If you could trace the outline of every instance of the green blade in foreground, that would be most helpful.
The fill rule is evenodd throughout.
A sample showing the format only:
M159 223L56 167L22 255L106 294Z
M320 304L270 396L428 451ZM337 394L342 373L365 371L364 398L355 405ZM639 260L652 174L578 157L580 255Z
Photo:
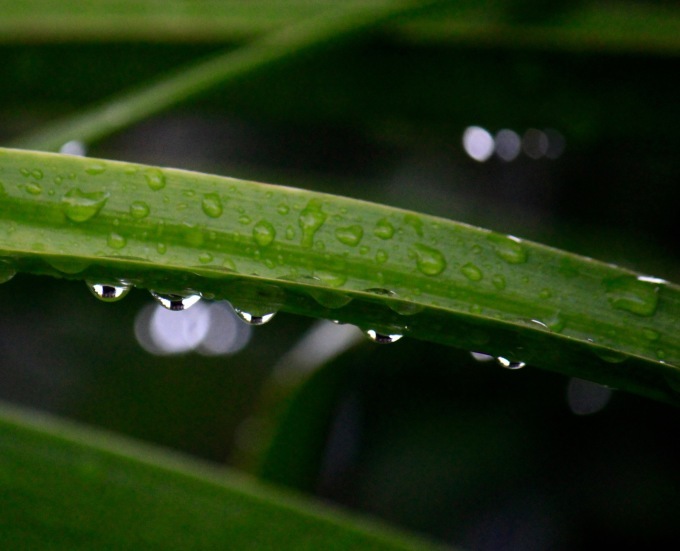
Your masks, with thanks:
M218 470L187 459L166 456L154 449L104 433L97 433L0 406L0 538L1 549L161 549L316 550L357 549L394 551L401 550L435 550L435 546L367 522L360 522L316 502L291 496L228 471Z
M0 149L0 256L4 256L4 280L17 270L110 284L122 279L140 287L168 293L197 292L210 299L226 299L239 309L257 316L279 310L343 321L385 334L401 334L490 354L606 384L677 404L680 386L680 286L519 239L435 217L336 196L191 172L46 153Z

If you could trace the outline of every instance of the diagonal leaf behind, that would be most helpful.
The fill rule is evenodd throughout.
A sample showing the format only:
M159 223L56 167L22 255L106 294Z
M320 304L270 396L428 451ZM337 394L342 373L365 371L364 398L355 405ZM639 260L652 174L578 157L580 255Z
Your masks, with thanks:
M287 494L226 470L220 470L184 458L169 456L149 447L108 434L87 430L45 417L27 413L2 405L0 411L0 504L3 514L0 523L0 546L4 549L172 549L249 549L312 550L323 549L414 550L435 550L435 546L375 524L356 520L316 502Z

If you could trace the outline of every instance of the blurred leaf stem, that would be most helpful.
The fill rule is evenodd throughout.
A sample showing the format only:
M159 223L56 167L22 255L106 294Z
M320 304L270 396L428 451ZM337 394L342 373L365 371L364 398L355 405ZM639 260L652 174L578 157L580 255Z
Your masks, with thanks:
M80 110L75 114L56 121L10 143L9 147L53 151L58 151L63 144L72 140L91 143L174 106L187 101L217 86L235 86L244 79L275 66L281 66L297 58L359 35L392 18L422 10L434 2L408 2L388 0L381 2L373 2L367 5L359 2L328 10L320 15L296 23L256 39L250 44L183 67L146 84L131 89L90 108Z

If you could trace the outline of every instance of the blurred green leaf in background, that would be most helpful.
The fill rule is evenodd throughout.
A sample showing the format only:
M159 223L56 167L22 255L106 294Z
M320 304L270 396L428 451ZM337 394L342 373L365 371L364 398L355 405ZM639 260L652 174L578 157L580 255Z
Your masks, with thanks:
M226 302L200 303L196 312L166 312L139 289L112 305L96 300L83 283L19 273L0 286L0 399L23 408L3 407L0 425L0 541L5 548L91 548L97 544L121 548L248 548L327 548L426 549L426 544L373 524L359 524L336 512L314 512L320 499L446 545L481 551L678 545L678 452L672 439L680 427L675 406L531 366L508 370L481 353L408 338L379 347L354 328L281 312L263 328L245 325ZM0 138L2 145L41 148L276 183L363 199L490 228L675 282L680 281L678 236L680 113L672 77L680 67L680 9L676 4L626 0L621 2L451 1L429 7L382 1L353 2L258 0L253 2L0 0ZM102 123L106 108L128 98L141 109L131 118ZM180 462L118 439L128 437L194 457ZM26 412L31 408L102 430L98 436ZM168 102L155 95L169 81L188 85ZM242 61L241 71L216 75L215 66ZM120 512L133 505L150 516L131 520ZM298 492L293 499L262 481ZM261 479L242 481L236 470ZM146 539L147 522L158 529ZM63 136L78 127L84 134Z

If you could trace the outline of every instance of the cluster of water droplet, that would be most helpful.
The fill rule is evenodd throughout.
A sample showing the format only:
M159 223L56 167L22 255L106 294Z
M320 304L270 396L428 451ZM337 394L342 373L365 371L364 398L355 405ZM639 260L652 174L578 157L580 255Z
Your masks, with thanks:
M490 266L481 262L468 261L457 267L436 247L436 239L426 239L423 220L416 215L405 214L401 228L394 217L386 217L375 222L372 231L373 237L385 242L404 231L415 232L419 242L409 246L407 254L421 275L433 278L448 270L453 271L469 286L483 285L489 282L499 291L505 290L507 282L503 274L489 272ZM660 288L667 282L655 278L624 275L603 280L604 293L611 308L647 318L656 312ZM110 197L108 191L85 191L78 187L72 187L61 198L61 206L67 219L75 223L85 222L96 216L105 206ZM313 198L299 212L297 228L290 225L286 230L286 239L299 238L303 248L320 248L315 236L329 218L322 200ZM513 265L526 263L529 259L529 250L519 238L488 232L486 242L498 259ZM346 278L316 272L312 279L319 282L318 288L308 292L322 306L332 309L346 305L352 299L347 295L327 290L326 286L339 287L345 284ZM240 209L243 224L252 224L252 240L260 249L273 248L283 232L268 221L250 217ZM370 249L362 241L371 231L359 224L348 223L334 228L335 239L344 246L355 248L361 254L367 254ZM181 311L189 308L201 299L201 295L195 292L163 293L151 291L152 297L168 310ZM87 283L94 295L106 302L121 300L130 290L131 284L124 281ZM375 288L364 291L390 298L384 304L399 314L406 316L418 313L422 308L386 289ZM235 305L234 310L243 321L251 325L261 325L271 320L276 313L275 307L269 311ZM224 196L214 192L202 194L201 209L209 218L220 218L225 212ZM378 343L394 343L402 337L402 326L386 332L384 328L365 330L367 337ZM40 184L44 173L39 169L21 169L28 182L22 185L27 193L37 195L44 192ZM166 175L160 169L148 168L140 172L151 190L158 191L166 188ZM534 325L548 331L561 332L565 327L565 320L558 311L550 318L531 320ZM133 201L129 208L130 216L138 220L146 218L152 210L144 201ZM79 273L87 267L76 263L65 265L58 259L47 259L49 263L64 273ZM107 237L108 247L121 250L128 243L125 236L113 231ZM11 279L15 272L13 266L0 260L0 284ZM95 176L107 170L105 164L94 160L84 171ZM520 369L523 363L500 357L495 359L505 369ZM204 238L202 232L187 232L187 243L199 246ZM379 265L389 261L389 252L379 248L375 253L375 260ZM647 328L642 334L650 343L659 340L659 333ZM554 289L541 289L537 297L547 300L553 297ZM214 262L213 256L205 251L198 259L203 264ZM70 143L68 152L81 155L78 143ZM282 215L288 214L291 207L282 203L276 210ZM601 353L606 361L621 361L617 356ZM479 305L472 305L469 312L477 314L483 310ZM163 255L166 250L166 244L158 242L157 251ZM478 253L484 248L478 243L471 251ZM658 350L657 357L663 358L663 350Z
M471 352L471 356L477 361L481 362L494 361L500 366L506 369L511 370L517 370L522 368L526 366L525 362L519 361L513 361L501 356L493 356L488 354L476 352Z

